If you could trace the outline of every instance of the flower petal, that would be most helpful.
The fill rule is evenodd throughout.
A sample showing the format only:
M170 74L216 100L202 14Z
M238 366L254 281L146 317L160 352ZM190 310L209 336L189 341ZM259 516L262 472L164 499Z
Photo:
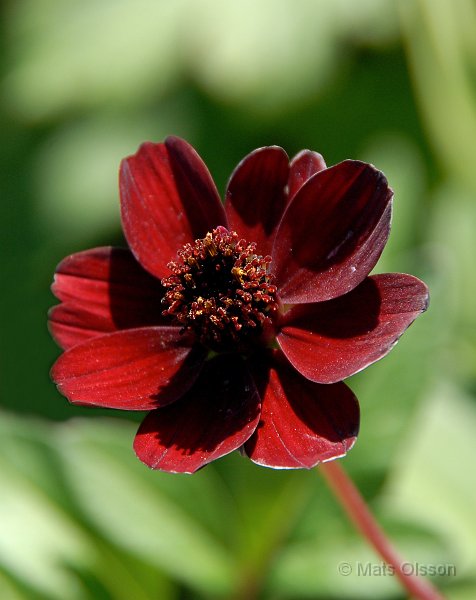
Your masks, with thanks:
M135 451L140 460L152 468L170 472L193 473L208 463L237 449L251 436L259 420L259 397L250 374L240 358L230 355L222 355L211 360L207 363L195 385L184 398L170 406L150 412L139 429L134 444Z
M289 201L293 199L296 194L299 190L314 174L327 168L322 155L316 152L308 150L302 150L290 161L290 169L288 181L288 189Z
M227 187L225 206L230 227L242 237L248 241L257 243L258 254L269 255L272 249L275 233L287 203L287 194L285 188L287 182L289 169L287 153L279 146L270 146L257 149L246 156L238 165L232 174Z
M121 329L163 324L164 320L161 314L161 300L163 293L160 282L141 267L129 250L109 247L102 247L70 255L57 266L52 291L62 303L52 308L49 314L49 327L54 338L64 350L91 338Z
M152 327L121 331L95 338L70 349L60 356L52 369L51 376L57 385L60 392L74 404L89 405L128 410L148 410L173 402L182 396L192 385L203 365L204 355L202 351L191 347L190 339L180 334L180 329L176 327Z
M252 461L258 464L274 468L311 468L319 463L343 456L354 444L359 429L359 409L357 400L351 390L343 382L330 385L320 385L305 379L288 364L274 359L268 367L267 377L255 376L262 401L261 420L256 430L243 448Z
M404 274L384 274L367 278L356 288L344 296L322 303L295 306L285 315L282 327L277 339L282 350L294 367L307 378L320 383L332 383L343 379L361 370L386 355L392 348L406 329L428 306L428 290L425 284L415 277Z
M328 300L348 292L361 282L375 265L386 243L390 227L392 193L383 174L372 166L361 162L348 160L316 174L304 184L286 210L278 230L273 250L271 267L275 276L281 299L285 303L304 303Z
M170 136L165 143L155 144L149 142L142 144L136 154L125 159L121 162L120 175L121 209L124 232L131 249L143 267L158 278L168 275L167 263L176 258L177 251L185 244L206 236L207 232L219 225L226 225L226 217L216 187L206 166L192 147L186 141Z

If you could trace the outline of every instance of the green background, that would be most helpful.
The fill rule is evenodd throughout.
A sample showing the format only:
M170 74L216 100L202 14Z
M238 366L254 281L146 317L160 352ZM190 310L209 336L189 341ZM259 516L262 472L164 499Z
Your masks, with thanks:
M356 565L380 563L350 525L317 471L283 472L260 468L234 453L190 477L150 472L134 456L131 446L137 424L130 415L70 406L49 381L48 370L60 352L48 335L45 314L54 301L49 289L55 265L67 254L99 245L122 244L118 206L117 177L118 162L145 140L160 141L169 133L187 138L205 159L221 191L236 163L253 148L278 143L291 155L303 148L318 150L331 165L349 157L369 161L385 172L396 195L391 239L375 271L406 271L424 278L431 290L430 310L415 323L388 357L348 381L361 402L362 422L358 443L343 463L406 559L421 566L455 567L433 581L452 600L476 598L476 310L476 35L476 6L473 0L161 0L13 0L3 3L0 127L1 236L0 599L11 600L273 599L398 599L406 596L392 576L359 576ZM346 578L337 572L340 562L349 562L355 572Z

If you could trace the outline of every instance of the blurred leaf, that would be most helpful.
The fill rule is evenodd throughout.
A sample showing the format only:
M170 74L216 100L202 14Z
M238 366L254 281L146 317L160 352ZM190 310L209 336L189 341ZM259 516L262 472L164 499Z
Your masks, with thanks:
M474 33L476 26L476 8L473 0L442 0L435 2L428 0L419 0L415 2L399 1L402 28L409 62L412 70L417 96L421 106L422 117L429 131L429 135L444 171L449 172L460 178L476 190L476 172L474 168L474 157L476 153L476 87L474 83L474 73L476 69L476 46Z
M89 565L70 563L66 566L78 579L84 597L93 600L98 600L103 597L107 600L148 600L152 597L162 600L175 600L177 593L175 583L161 572L156 569L137 560L129 554L124 554L110 542L106 542L98 537L92 538L94 561L90 561Z
M0 597L4 600L24 600L25 597L9 578L7 578L0 570Z
M455 386L443 383L429 395L411 432L401 446L401 450L390 478L385 498L386 505L395 514L402 515L406 520L427 526L449 541L457 560L456 567L458 576L474 571L476 564L476 515L474 508L476 497L476 481L472 474L472 458L476 453L476 441L474 435L476 424L476 408Z
M0 537L0 563L15 576L53 598L77 598L75 580L62 566L67 561L82 564L88 554L86 539L72 518L57 507L52 497L36 486L35 482L29 479L11 463L8 456L0 452L0 529L3 533ZM10 442L6 436L1 435L3 444ZM31 468L35 465L33 460L30 464L24 463L24 467Z
M73 0L24 0L9 4L8 35L13 66L4 83L10 106L16 112L29 119L42 119L72 108L128 104L144 100L164 91L175 79L179 61L176 45L178 29L178 19L184 2L157 0L87 0L79 4Z
M329 3L300 0L296 2L268 0L259 1L245 0L239 3L214 0L204 0L192 4L188 17L189 33L187 43L189 59L198 78L214 96L228 100L249 103L256 108L269 109L319 90L330 75L337 53L336 39L333 35L336 29L336 16Z
M364 0L359 3L359 11L355 10L355 4L350 0L335 0L332 4L337 10L339 25L348 36L357 42L374 45L381 44L388 44L394 41L398 36L398 27L396 18L397 14L397 8L394 0Z
M390 237L383 254L376 267L374 272L411 272L414 261L414 249L419 237L419 230L422 226L425 209L426 190L425 185L426 168L422 157L416 145L410 138L398 133L381 133L368 140L360 158L373 164L386 175L388 182L394 193L392 224Z
M391 36L394 22L388 10L392 3L387 0L371 0L360 4L357 14L348 0L330 3L322 0L262 0L258 2L247 0L238 3L215 0L204 0L194 3L189 15L188 58L198 79L215 97L234 102L246 103L250 109L265 113L270 110L288 108L290 103L301 103L304 98L320 93L328 82L346 62L348 51L344 53L342 40L346 35L363 41L373 37L373 41Z
M238 516L234 523L229 522L229 535L232 536L234 549L237 559L239 576L237 596L244 598L251 597L260 597L258 593L264 585L271 565L282 547L286 545L301 520L315 482L313 473L301 471L287 471L262 468L237 453L233 453L216 463L215 467L229 487L237 506Z
M476 581L467 581L455 586L447 592L447 596L449 600L473 600L476 596Z
M476 313L474 309L474 299L476 295L476 281L474 265L474 256L476 256L476 238L475 234L476 216L476 204L474 194L456 182L450 181L436 189L434 196L434 206L428 234L432 242L433 261L439 272L442 295L445 300L445 312L441 316L450 328L450 335L446 335L446 342L442 349L444 353L443 358L447 371L453 375L476 379Z
M77 238L87 232L90 237L107 229L119 228L119 208L118 171L121 159L135 152L140 144L146 140L159 141L169 133L187 130L186 120L177 118L176 107L165 104L161 106L160 122L151 116L130 118L127 114L101 116L87 120L82 120L62 129L49 139L39 153L34 174L37 197L36 211L41 220L42 229L51 235L65 239Z
M386 571L384 564L367 543L354 532L350 531L345 535L317 535L313 540L289 545L279 554L273 566L268 584L271 598L334 598L340 600L362 598L369 599L374 598L378 599L399 596L402 589L397 579ZM425 532L400 525L398 528L385 527L392 541L401 551L407 562L422 564L440 564L447 559L441 546L434 537ZM344 563L350 565L352 572L343 575L338 568ZM365 574L369 564L377 575ZM325 521L325 514L320 519Z
M49 425L1 414L0 426L0 526L2 533L0 540L0 568L8 574L12 589L18 589L19 596L30 600L57 599L86 600L101 597L117 600L147 600L151 597L159 597L166 600L176 597L170 580L155 568L124 553L111 542L100 537L86 525L82 509L73 497L65 476L65 465L59 452L62 428L68 429L68 425Z
M160 485L161 474L150 471L136 460L130 447L134 434L130 426L123 424L93 425L89 422L78 421L62 431L61 446L71 486L79 502L91 521L104 536L149 564L158 566L174 577L205 593L224 594L234 584L233 562L225 547L189 514L162 491ZM206 471L192 477L182 477L174 476L182 494L204 502L211 501L207 494L208 477ZM110 440L120 439L120 447Z
M156 0L87 1L79 5L73 1L23 0L12 5L8 21L8 37L12 68L5 80L4 85L11 108L25 118L42 119L75 108L89 108L110 103L122 105L141 104L170 90L184 70L191 73L216 99L247 103L249 108L266 111L271 108L286 109L290 102L301 103L303 99L319 92L347 56L348 48L341 41L347 37L359 43L382 43L395 36L395 20L392 0L365 0L355 12L350 0L329 3L324 0L244 0L240 3L202 0L196 2Z

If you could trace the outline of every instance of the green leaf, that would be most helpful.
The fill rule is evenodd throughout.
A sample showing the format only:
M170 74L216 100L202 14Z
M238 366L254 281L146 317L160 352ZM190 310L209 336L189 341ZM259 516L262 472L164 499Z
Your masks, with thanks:
M425 207L424 202L426 195L426 166L418 148L411 138L400 133L386 133L378 132L366 145L361 158L377 166L379 170L383 171L394 193L391 233L383 254L375 268L375 272L413 272L415 260L416 248L419 238L419 230L421 226Z
M34 170L34 183L38 196L36 212L45 233L58 239L68 240L70 247L73 240L100 234L106 230L112 231L119 228L120 222L118 179L118 168L122 158L135 152L140 143L152 137L153 141L159 141L171 131L189 133L189 119L177 113L177 105L163 102L160 106L160 119L148 114L132 117L126 112L78 120L61 129L40 149Z
M54 425L0 413L0 507L0 570L5 572L5 584L29 600L48 600L57 599L86 600L103 596L117 600L147 600L152 597L159 597L165 600L175 597L174 584L161 571L122 550L87 526L83 511L68 484L60 449L65 430L69 430L69 424Z
M70 484L86 516L106 538L150 565L154 565L189 586L205 593L225 594L230 590L234 580L233 562L224 545L161 488L161 481L169 476L150 471L136 459L130 447L135 432L129 424L108 422L78 421L62 431L61 448ZM207 471L191 477L173 476L182 495L197 499L198 503L212 501L208 493L209 484ZM114 444L114 440L121 438L119 444Z
M179 63L176 45L178 32L177 19L182 11L182 3L150 0L108 0L101 2L86 0L79 4L73 0L52 1L46 0L22 0L11 7L8 24L12 68L5 81L8 101L16 112L29 119L41 119L76 108L89 108L97 106L126 105L154 97L157 92L168 88L175 79Z
M450 384L443 383L428 396L411 432L402 445L390 479L385 499L386 506L395 514L400 515L408 521L421 524L438 533L446 539L457 557L457 576L474 573L476 566L476 514L474 508L476 500L476 480L473 475L473 459L476 454L476 441L474 434L476 427L476 410L474 404L456 387Z
M273 566L267 586L271 596L278 591L280 598L335 598L341 600L345 598L387 598L397 594L402 589L395 576L368 544L365 539L361 538L353 531L347 528L347 532L326 532L325 518L327 513L323 513L319 520L323 526L321 534L315 534L311 540L288 544L279 554ZM436 538L427 532L399 524L384 523L389 537L410 564L441 564L445 557L443 546Z
M49 597L61 599L68 598L74 599L78 597L75 592L75 578L63 568L66 562L82 563L88 555L87 539L72 517L60 510L53 499L54 492L50 495L36 485L35 478L29 478L25 476L30 468L34 471L35 460L27 464L25 458L28 454L18 457L23 464L20 471L7 454L0 452L0 527L2 534L0 538L0 564L17 579L23 580L30 586ZM22 445L16 444L9 447L10 452L14 452Z
M456 0L452 2L433 2L429 0L419 0L415 2L400 2L399 6L405 47L414 77L417 99L420 104L422 117L429 133L429 138L440 161L442 168L470 186L474 192L476 185L474 158L476 150L476 121L474 75L476 64L476 54L474 44L474 29L476 25L476 15L473 4L465 0Z
M476 238L474 234L474 225L476 221L476 206L474 193L455 181L448 181L437 189L434 195L434 208L430 223L429 236L433 241L433 259L437 270L441 304L439 329L446 327L447 331L442 359L445 368L453 377L474 380L476 376L476 313L474 309L474 299L476 295L476 280L474 266L474 257L476 253Z

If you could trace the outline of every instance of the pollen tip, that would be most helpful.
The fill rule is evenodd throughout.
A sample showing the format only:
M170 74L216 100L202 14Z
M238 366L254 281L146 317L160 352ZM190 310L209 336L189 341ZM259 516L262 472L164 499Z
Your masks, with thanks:
M262 331L264 323L270 322L278 306L276 286L272 285L268 269L271 258L256 255L256 244L238 238L237 233L219 226L204 237L184 246L177 253L179 260L168 265L173 274L161 280L166 292L162 302L167 308L162 313L171 316L186 330L193 330L201 342L213 350L232 349L253 343Z

